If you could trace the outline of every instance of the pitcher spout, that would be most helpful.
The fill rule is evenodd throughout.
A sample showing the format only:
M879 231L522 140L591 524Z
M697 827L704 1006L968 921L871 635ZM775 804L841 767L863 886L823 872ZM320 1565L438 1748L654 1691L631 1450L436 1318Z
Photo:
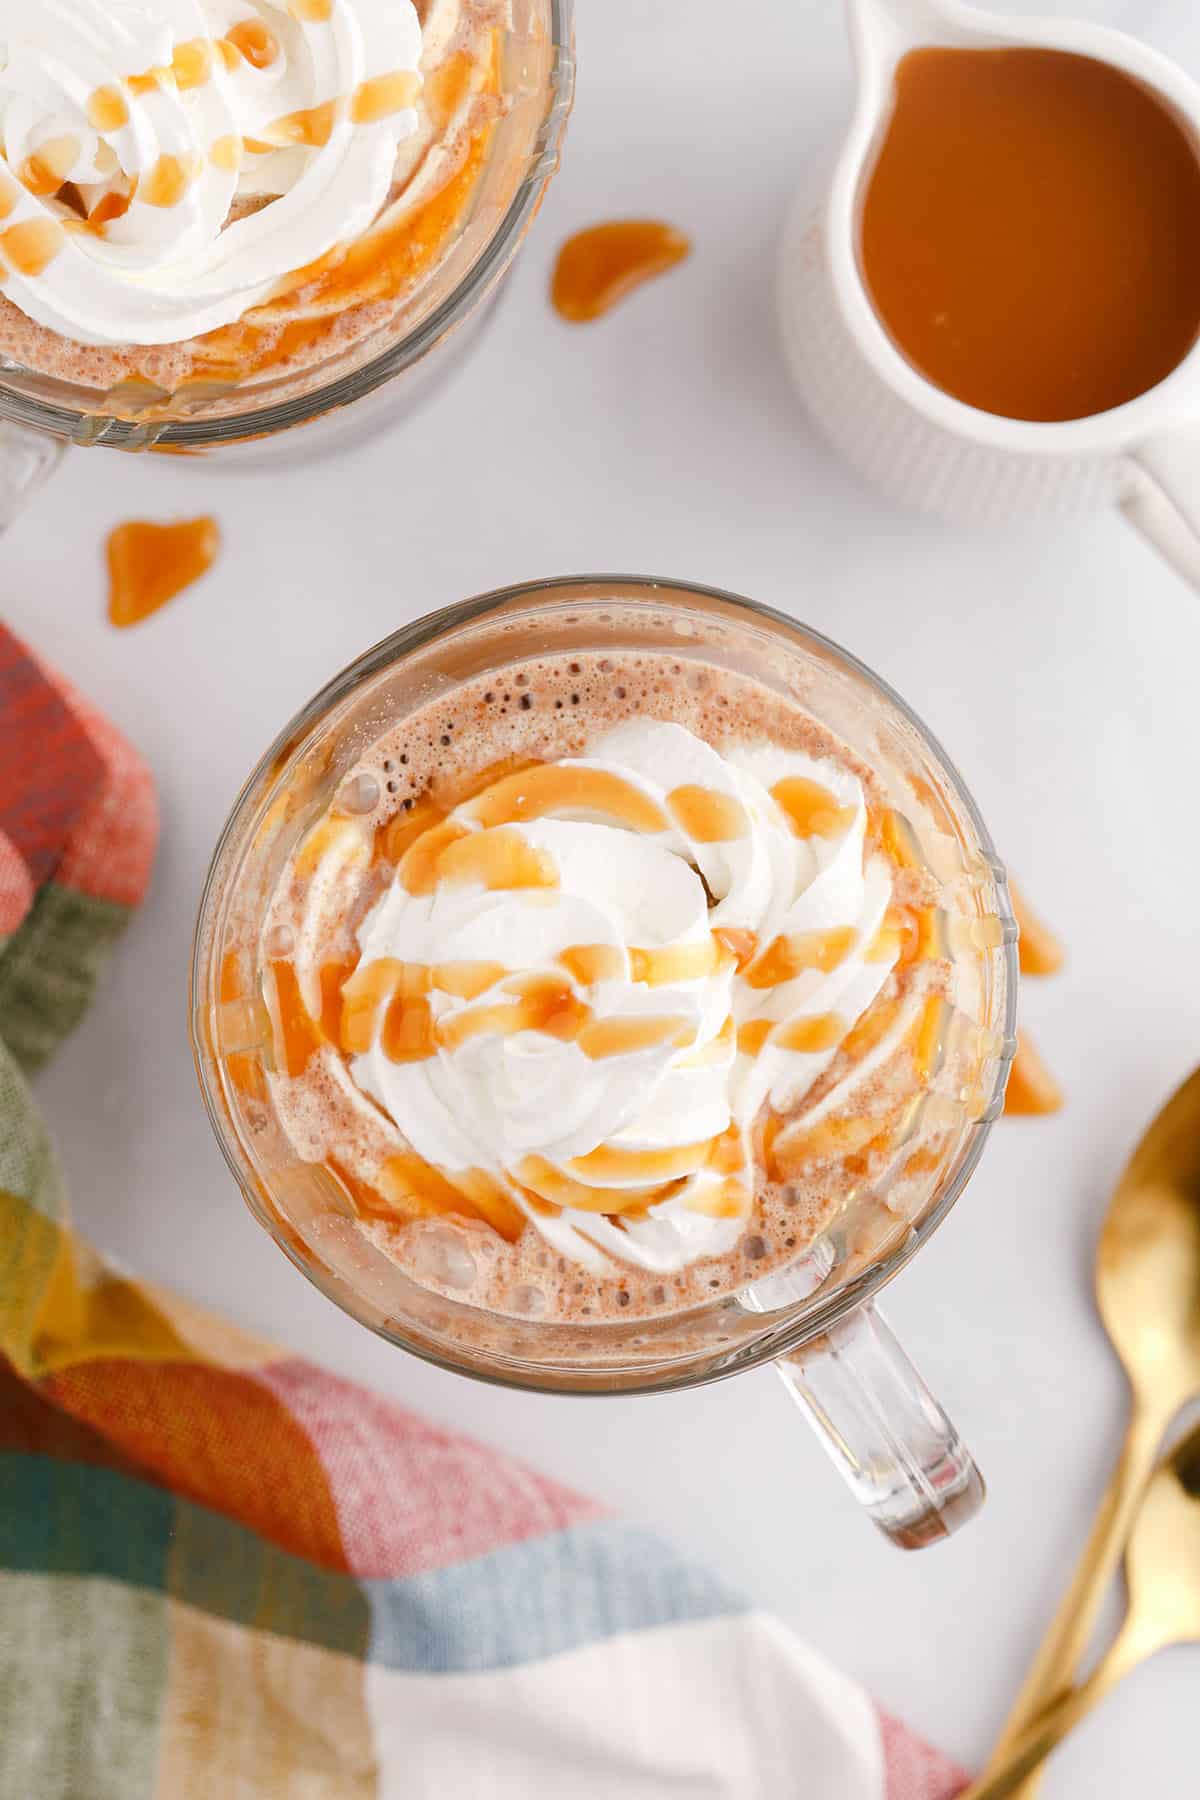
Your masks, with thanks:
M881 56L894 59L910 48L929 43L960 42L986 30L994 31L997 23L990 15L958 0L847 0L849 24L856 51L860 58Z

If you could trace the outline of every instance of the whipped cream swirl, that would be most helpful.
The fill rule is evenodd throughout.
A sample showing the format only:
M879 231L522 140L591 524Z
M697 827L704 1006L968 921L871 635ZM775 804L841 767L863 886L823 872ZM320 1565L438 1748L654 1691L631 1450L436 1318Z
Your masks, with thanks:
M233 322L271 296L281 279L367 231L389 197L399 143L417 131L422 30L411 0L0 0L0 179L0 285L29 317L63 336L94 345L155 345L183 340Z
M891 895L891 864L866 849L866 801L858 779L843 766L763 742L719 753L677 724L633 720L599 739L588 755L503 777L414 842L358 934L362 956L345 998L375 1008L351 1070L355 1082L387 1112L418 1155L452 1181L495 1180L552 1244L592 1268L613 1256L662 1272L729 1249L745 1225L755 1189L752 1129L762 1106L794 1110L886 982L898 953L884 926ZM416 998L398 1016L378 1001L403 990Z

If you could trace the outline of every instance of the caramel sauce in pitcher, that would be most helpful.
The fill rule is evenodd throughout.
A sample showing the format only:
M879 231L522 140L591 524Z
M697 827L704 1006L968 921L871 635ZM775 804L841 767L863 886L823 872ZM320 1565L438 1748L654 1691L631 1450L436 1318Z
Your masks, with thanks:
M898 66L891 119L865 190L861 221L860 264L871 300L896 345L923 376L960 401L994 414L1027 421L1063 421L1097 414L1129 401L1162 381L1186 355L1200 333L1200 160L1183 124L1156 94L1109 64L1085 56L1032 47L974 50L929 47L911 51Z

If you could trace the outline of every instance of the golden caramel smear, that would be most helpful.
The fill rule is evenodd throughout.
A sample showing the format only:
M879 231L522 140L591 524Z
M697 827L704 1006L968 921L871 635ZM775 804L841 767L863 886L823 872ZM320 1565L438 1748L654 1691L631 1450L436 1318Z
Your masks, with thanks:
M1018 1046L1010 1072L1005 1101L1005 1113L1017 1116L1041 1116L1059 1111L1064 1103L1064 1092L1025 1032L1020 1033Z
M359 239L282 278L271 301L234 323L203 335L204 354L196 360L192 379L199 383L215 380L237 382L270 369L287 368L296 358L312 356L319 346L334 345L341 315L354 307L392 300L409 291L429 272L475 196L491 143L493 123L488 120L475 135L464 158L450 178L413 210L386 208L379 222ZM292 316L286 317L291 295L304 288L304 306ZM498 71L494 66L480 86L486 92L498 90ZM309 118L302 129L312 132L321 121Z
M165 525L136 520L120 525L108 536L107 551L110 585L108 616L114 627L129 627L150 616L187 586L205 574L213 564L220 545L219 527L211 516Z
M604 315L638 286L678 265L690 254L691 241L675 227L654 220L625 220L596 225L573 236L562 246L554 272L551 294L553 305L563 319L575 323L592 321Z
M1064 1106L1065 1098L1062 1088L1026 1035L1018 1036L1018 1047L1010 1073L1005 1102L1005 1112L1017 1116L1039 1116L1056 1112ZM1031 909L1015 883L1010 882L1010 895L1019 928L1019 963L1022 974L1035 977L1055 974L1062 966L1066 956L1062 943Z
M1018 948L1020 969L1023 974L1034 976L1046 976L1058 972L1064 963L1065 953L1062 943L1052 931L1030 908L1024 896L1014 883L1010 881L1010 896L1020 932Z

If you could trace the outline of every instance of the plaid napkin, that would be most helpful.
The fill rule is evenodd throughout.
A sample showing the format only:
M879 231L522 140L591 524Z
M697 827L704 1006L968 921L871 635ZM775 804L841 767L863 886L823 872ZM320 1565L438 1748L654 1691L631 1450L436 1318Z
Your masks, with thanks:
M813 1800L949 1800L964 1778L771 1620L657 1540L519 1465L243 1333L166 1291L117 1273L71 1233L54 1155L26 1082L84 1010L106 957L148 879L157 830L153 788L145 767L112 727L0 627L0 1800L490 1800L811 1796Z

